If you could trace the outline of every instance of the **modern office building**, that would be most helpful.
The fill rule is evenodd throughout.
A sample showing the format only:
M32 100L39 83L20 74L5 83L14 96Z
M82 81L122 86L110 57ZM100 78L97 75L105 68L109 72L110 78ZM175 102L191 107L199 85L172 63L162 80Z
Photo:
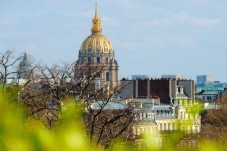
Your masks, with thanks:
M185 96L193 101L194 97L194 81L192 80L187 80L171 79L167 79L161 78L163 79L153 79L133 80L121 80L121 84L123 85L123 89L121 91L121 96L124 98L149 98L155 96L159 97L161 102L162 103L167 104L174 103L175 100L179 97Z
M183 79L183 76L180 74L171 74L167 75L162 75L161 78L165 78L178 79Z
M213 82L213 77L210 75L198 75L197 77L197 81L195 82L200 83Z

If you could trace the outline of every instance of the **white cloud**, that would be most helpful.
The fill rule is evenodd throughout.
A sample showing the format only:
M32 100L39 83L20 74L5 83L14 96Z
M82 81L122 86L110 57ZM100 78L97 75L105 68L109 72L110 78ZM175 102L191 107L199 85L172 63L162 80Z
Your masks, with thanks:
M118 48L122 48L120 49L125 50L137 49L139 47L139 43L133 42L121 42L117 43Z
M4 39L13 38L11 39L20 38L30 38L39 37L41 34L41 32L37 31L22 31L24 32L20 31L3 31L0 36L0 38Z
M184 13L179 13L181 14L176 14L172 16L161 19L157 19L149 22L144 22L143 25L146 26L160 26L177 25L187 25L202 27L212 27L217 25L222 21L218 19L210 19L193 16L190 16Z
M0 18L0 25L9 26L10 25L14 25L18 23L18 19L12 18Z
M172 36L158 36L150 37L149 42L149 43L151 47L164 48L190 48L196 45L196 41L193 37L181 36L176 36L170 35Z
M189 0L191 1L186 1L187 6L188 5L201 7L202 6L208 6L206 5L213 6L209 4L213 4L211 3L216 1L210 0Z
M194 46L195 46L196 42L196 40L192 37L176 37L173 39L173 43L174 43L184 48L190 48Z
M133 9L133 10L138 8L138 5L136 5L135 0L133 3L132 0L121 0L117 3L122 5L126 8L129 9Z
M223 13L225 20L227 17L227 10L224 10Z
M103 24L107 24L109 26L116 26L114 27L119 26L119 22L112 18L105 16L104 16L100 19L102 19Z

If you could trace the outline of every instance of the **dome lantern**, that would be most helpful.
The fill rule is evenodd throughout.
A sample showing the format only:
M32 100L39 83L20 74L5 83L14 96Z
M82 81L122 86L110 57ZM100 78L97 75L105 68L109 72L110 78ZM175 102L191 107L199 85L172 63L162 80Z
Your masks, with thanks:
M92 34L98 34L102 33L101 22L101 20L99 16L98 15L98 6L96 1L95 15L92 20L92 26L91 30Z

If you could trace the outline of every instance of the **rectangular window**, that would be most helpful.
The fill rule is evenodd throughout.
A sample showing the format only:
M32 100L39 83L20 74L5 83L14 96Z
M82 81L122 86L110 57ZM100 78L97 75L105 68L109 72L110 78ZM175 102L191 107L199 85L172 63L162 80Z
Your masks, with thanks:
M160 130L162 130L162 123L160 123Z
M142 134L143 133L143 129L141 127L140 129L140 134Z
M207 100L210 101L211 100L211 96L207 96Z
M106 81L110 81L109 72L106 72Z
M148 133L151 133L151 128L149 126L148 131Z

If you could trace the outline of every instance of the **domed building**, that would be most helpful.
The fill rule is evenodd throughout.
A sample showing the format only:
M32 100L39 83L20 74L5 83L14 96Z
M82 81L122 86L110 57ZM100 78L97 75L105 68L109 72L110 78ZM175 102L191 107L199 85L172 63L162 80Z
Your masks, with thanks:
M17 77L19 79L25 79L29 78L30 74L31 75L30 71L31 73L31 64L28 58L27 53L24 53L24 54L20 63L19 62Z
M118 69L119 67L117 62L115 59L114 50L112 46L110 41L102 34L101 21L100 17L98 15L98 9L97 4L96 2L95 15L92 20L92 22L91 35L86 38L83 42L79 51L79 57L78 55L77 65L82 65L90 63L91 65L96 66L94 67L100 66L104 67L99 77L101 86L108 85L112 87L117 86L118 82Z

